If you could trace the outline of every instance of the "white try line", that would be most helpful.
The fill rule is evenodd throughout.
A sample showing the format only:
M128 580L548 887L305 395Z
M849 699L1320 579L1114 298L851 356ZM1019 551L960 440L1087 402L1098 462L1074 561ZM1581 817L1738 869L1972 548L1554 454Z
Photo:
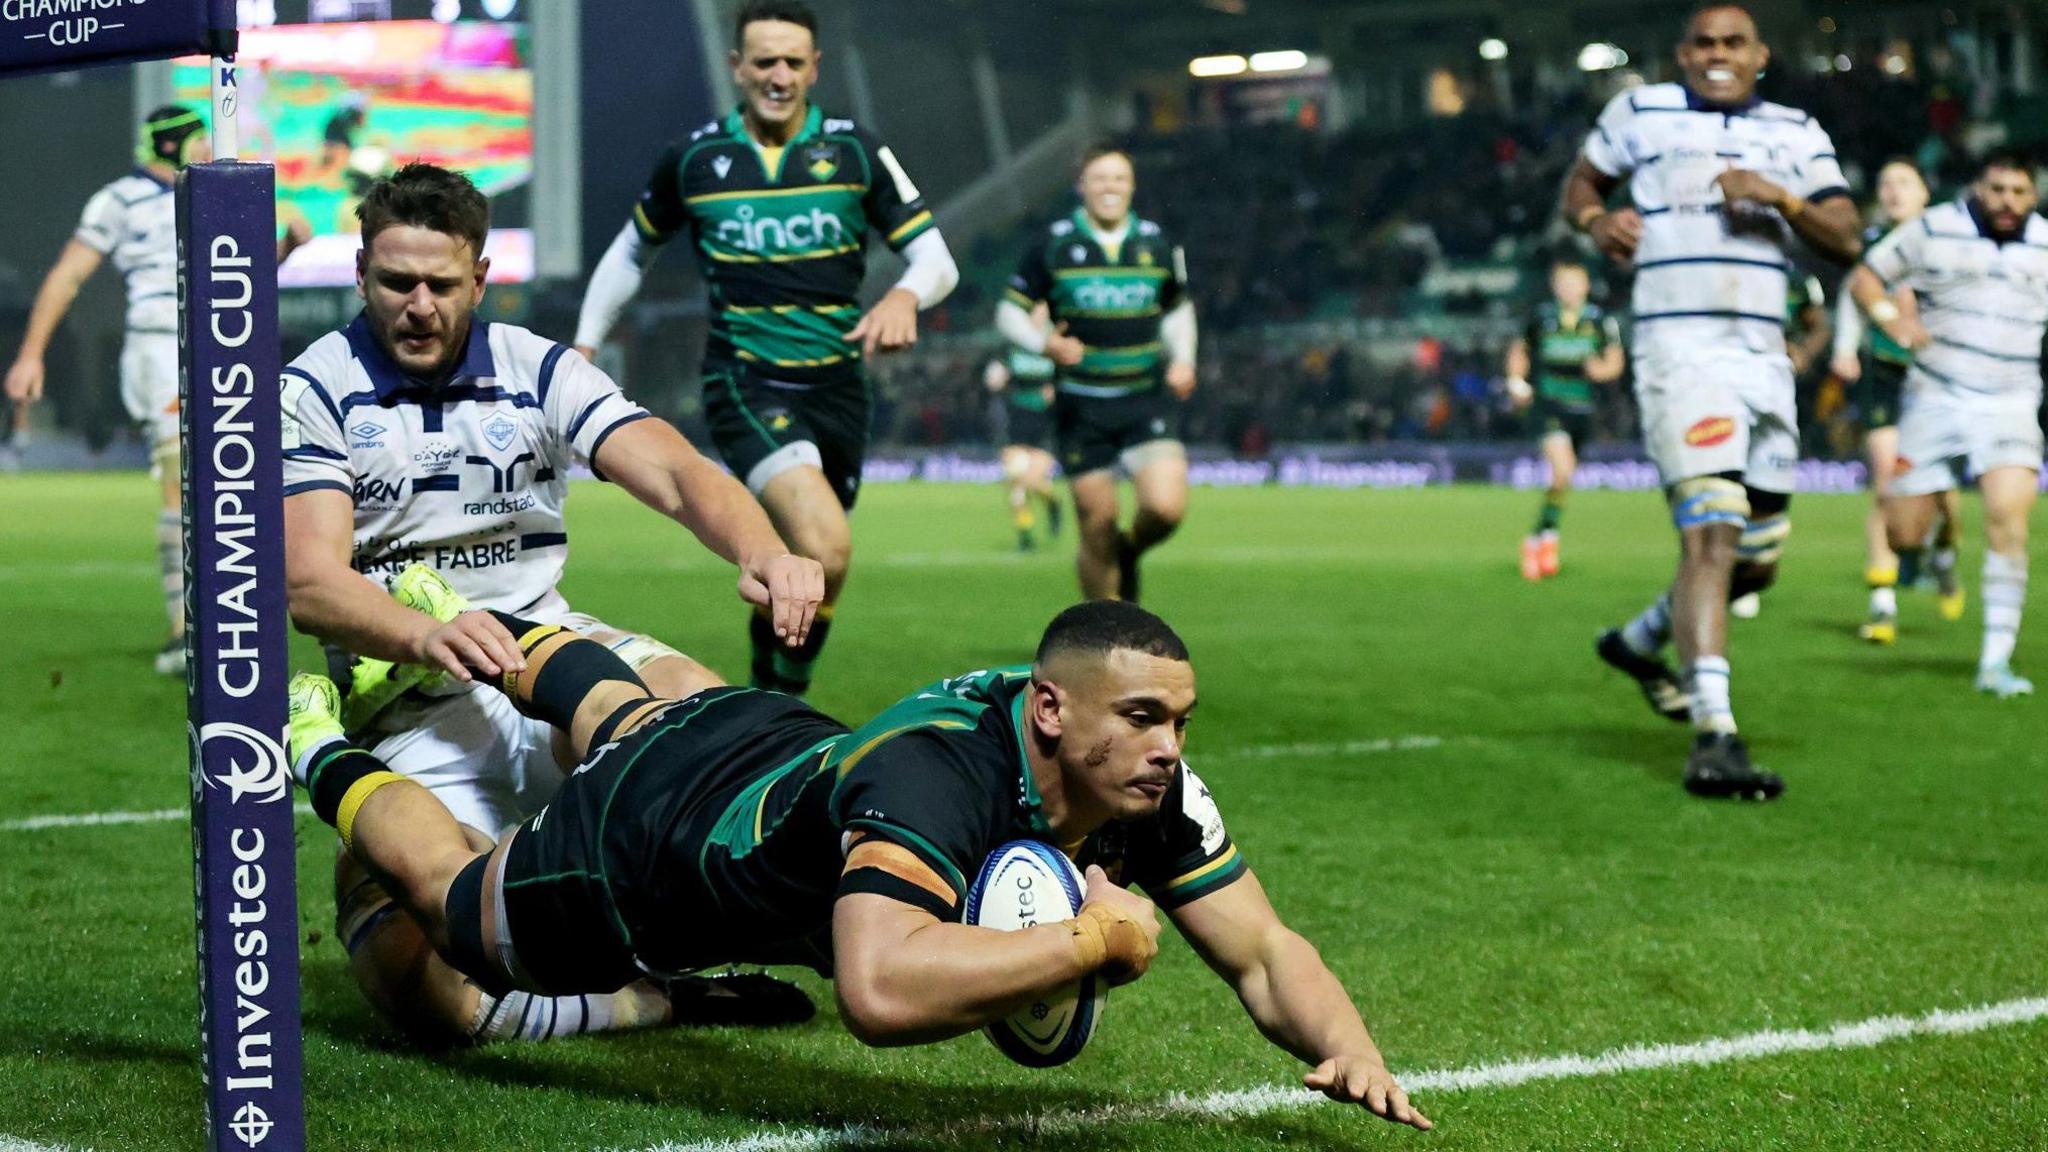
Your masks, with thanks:
M70 1152L70 1150L57 1146L45 1145L0 1134L0 1152Z
M25 832L53 829L178 822L190 822L192 812L188 807L152 810L46 815L0 821L0 832ZM309 816L313 810L308 805L297 805L294 812ZM10 1152L6 1145L0 1143L0 1152Z
M1629 1072L1682 1067L1696 1067L1796 1053L1867 1048L1906 1037L1959 1035L2048 1019L2048 997L2032 997L1962 1010L1939 1010L1917 1017L1881 1016L1815 1030L1764 1031L1688 1043L1629 1046L1595 1054L1536 1058L1404 1074L1401 1082L1427 1108L1429 1094L1513 1087L1535 1082L1602 1077ZM1108 1105L1084 1110L981 1118L925 1128L884 1128L856 1125L835 1129L785 1128L741 1138L656 1145L645 1152L807 1152L1029 1133L1034 1138L1098 1131L1102 1125L1246 1117L1320 1106L1324 1098L1298 1086L1266 1086L1204 1095L1174 1094L1158 1101Z
M1436 748L1446 742L1440 737L1425 735L1407 736L1322 743L1298 743L1255 745L1221 749L1206 753L1206 757L1221 760L1358 756ZM191 813L187 808L43 815L0 821L0 834L59 829L188 821ZM301 815L310 815L312 811L309 805L301 804L294 810Z

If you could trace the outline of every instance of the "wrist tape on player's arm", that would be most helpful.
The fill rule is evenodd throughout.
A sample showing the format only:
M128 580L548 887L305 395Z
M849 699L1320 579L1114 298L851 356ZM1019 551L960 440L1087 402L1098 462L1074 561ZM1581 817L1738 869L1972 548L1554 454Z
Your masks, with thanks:
M1144 972L1157 950L1156 945L1133 919L1103 904L1093 903L1085 906L1077 916L1068 922L1080 961L1087 972L1105 969L1113 974L1135 976Z

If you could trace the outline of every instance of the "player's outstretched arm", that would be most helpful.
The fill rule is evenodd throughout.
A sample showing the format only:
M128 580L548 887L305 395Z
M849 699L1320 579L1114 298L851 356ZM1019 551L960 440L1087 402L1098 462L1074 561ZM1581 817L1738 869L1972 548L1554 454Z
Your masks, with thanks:
M39 402L44 390L44 358L56 328L68 311L81 287L102 262L103 254L75 238L69 241L48 273L34 301L17 356L6 375L5 390L8 399L25 403Z
M645 418L623 426L602 441L593 465L643 504L689 529L704 546L740 568L739 592L748 602L769 607L777 636L792 648L804 642L824 595L824 571L817 561L791 554L761 507L741 483L705 459L681 434L664 421Z
M1237 881L1170 912L1171 919L1212 968L1230 984L1265 1037L1313 1066L1304 1076L1305 1085L1340 1102L1355 1103L1388 1120L1427 1130L1434 1124L1409 1102L1405 1092L1394 1079L1347 993L1312 945L1281 922L1254 875L1247 874Z
M1141 976L1155 953L1159 925L1151 902L1110 882L1098 867L1089 868L1087 898L1076 918L1008 932L941 920L927 910L875 893L851 892L837 899L833 921L834 981L843 1019L856 1038L875 1047L933 1042L963 1034L1017 1012L1045 994L1099 969L1118 984ZM892 847L872 839L857 847L848 868L864 867L858 853Z
M375 583L354 570L350 562L353 535L353 500L350 494L330 487L297 493L284 500L288 611L299 630L361 656L439 668L466 682L472 679L471 667L493 677L525 667L516 639L486 612L468 612L446 623L398 603Z

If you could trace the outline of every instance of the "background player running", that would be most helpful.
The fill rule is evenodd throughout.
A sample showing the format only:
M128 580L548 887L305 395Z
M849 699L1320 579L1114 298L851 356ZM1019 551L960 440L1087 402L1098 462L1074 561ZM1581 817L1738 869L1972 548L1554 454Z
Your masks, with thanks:
M1590 300L1590 277L1582 262L1565 255L1552 261L1549 277L1550 298L1533 310L1523 334L1508 348L1505 367L1509 390L1519 406L1529 406L1550 477L1534 531L1523 540L1521 562L1522 578L1533 581L1556 575L1559 569L1559 525L1577 463L1579 446L1591 438L1597 405L1594 387L1619 380L1625 366L1619 324Z
M1936 511L1936 495L1955 486L1957 468L1967 466L1983 497L1987 545L1982 576L1984 629L1975 687L2002 698L2031 694L2034 685L2011 669L2028 581L2028 520L2038 492L2044 438L2038 417L2043 389L2041 354L2048 323L2048 223L2034 213L2040 199L2031 166L2014 152L1989 155L1965 197L1929 210L1916 225L1899 229L1869 253L1852 274L1851 289L1859 305L1891 338L1914 353L1899 428L1899 468L1886 508L1891 547L1903 558L1921 547ZM1899 308L1889 293L1903 283L1921 303L1914 316Z
M126 281L126 331L119 365L123 404L147 440L153 473L161 489L156 535L160 565L160 586L170 632L154 660L157 673L182 676L185 668L179 410L177 243L174 193L178 171L212 157L201 114L176 104L152 110L144 122L136 169L101 188L87 203L77 229L49 271L33 303L18 353L5 377L6 398L24 407L40 400L46 384L45 357L50 342L85 281L109 258ZM295 221L278 243L277 260L282 261L311 235L303 221Z
M744 488L694 451L675 430L625 399L606 376L572 351L525 330L475 319L487 278L488 200L462 175L416 164L370 187L361 202L360 318L317 342L284 370L285 554L289 605L298 627L328 643L331 666L352 669L351 729L391 767L423 782L480 845L550 797L573 756L556 754L550 728L520 715L497 693L471 690L469 667L494 673L519 666L514 640L483 612L440 617L394 601L379 583L418 561L441 571L476 603L581 626L604 638L645 680L679 696L722 681L667 645L574 613L557 588L570 550L564 511L571 465L584 462L739 567L742 592L780 613L786 643L796 643L824 588L819 564L790 555ZM436 1039L542 1038L665 1020L668 998L645 985L562 999L488 996L438 960L384 891L345 853L336 863L337 928L359 984L372 1004L408 1032ZM396 695L436 668L450 678Z
M1913 354L1886 335L1882 327L1870 324L1845 285L1836 309L1836 327L1831 368L1837 378L1850 385L1864 426L1864 445L1873 503L1867 518L1865 578L1870 590L1868 617L1858 630L1862 638L1881 645L1896 642L1897 586L1913 587L1920 572L1904 569L1889 544L1883 508L1897 470L1899 417L1904 380ZM1862 235L1867 251L1893 231L1917 221L1927 208L1931 194L1919 170L1910 160L1894 159L1881 168L1877 184L1878 218ZM1959 620L1964 610L1965 598L1956 565L1956 543L1960 519L1960 496L1953 487L1939 494L1930 568L1935 576L1940 614L1944 620ZM1902 284L1891 292L1892 303L1904 314L1916 314L1917 303L1911 291Z
M1187 505L1187 458L1178 436L1178 406L1196 387L1197 326L1193 307L1185 292L1185 259L1156 223L1134 216L1135 173L1129 155L1114 147L1097 146L1083 158L1077 188L1082 205L1071 215L1055 221L1028 249L997 311L996 326L1017 347L1049 356L1059 368L1054 414L1057 451L1075 500L1078 542L1077 569L1083 596L1138 600L1140 557L1178 529ZM1128 531L1119 528L1118 470L1130 476L1138 506ZM1032 312L1043 301L1056 327L1048 333Z
M713 312L703 368L704 408L717 452L765 506L776 528L798 554L818 560L826 569L826 600L803 645L791 650L780 643L769 621L757 612L750 625L753 684L800 694L808 688L845 582L852 549L848 514L856 501L873 408L862 367L864 357L908 347L917 339L917 312L943 300L958 280L958 270L916 188L890 149L852 120L829 116L808 99L819 73L816 17L798 0L748 0L739 13L730 62L742 105L664 152L630 220L593 272L577 329L577 348L591 356L634 293L661 246L687 232L694 243ZM909 261L902 276L865 315L858 304L870 228Z
M1614 258L1634 262L1634 377L1648 452L1658 467L1679 535L1679 569L1671 588L1627 626L1601 635L1599 656L1635 679L1657 710L1675 719L1688 714L1696 732L1684 782L1695 795L1771 798L1783 790L1782 779L1752 767L1732 710L1727 642L1727 601L1770 585L1791 526L1787 515L1798 458L1796 393L1783 333L1789 246L1795 238L1837 258L1855 255L1857 219L1827 134L1806 113L1759 99L1755 86L1770 57L1749 12L1735 5L1710 5L1692 14L1676 53L1684 83L1653 85L1621 93L1604 110L1567 182L1560 213ZM1687 679L1682 690L1659 653L1674 636ZM1626 180L1632 204L1609 212L1604 199Z
M992 409L1002 447L1000 457L1008 500L1020 550L1029 551L1036 547L1034 502L1044 507L1049 535L1059 535L1061 506L1053 481L1051 404L1053 400L1056 367L1047 356L1012 347L1002 356L989 362L984 371L984 384L997 399ZM1043 306L1034 310L1034 318L1045 325Z
M608 986L643 971L676 971L738 959L811 965L833 976L843 1021L861 1042L884 1046L933 1042L975 1030L1092 971L1122 983L1143 975L1157 949L1156 900L1272 1041L1309 1063L1306 1086L1417 1128L1431 1127L1394 1080L1345 990L1307 942L1282 923L1228 834L1212 796L1181 759L1197 686L1184 643L1162 620L1130 604L1091 602L1063 611L1045 631L1031 668L969 673L925 687L852 732L787 695L720 687L679 702L654 699L608 651L571 633L500 616L520 641L526 667L506 680L519 705L571 731L589 756L550 806L485 855L469 846L434 797L338 737L331 685L306 676L294 683L293 758L319 812L403 897L448 959L484 983L564 992ZM1063 846L1087 872L1087 897L1076 918L1007 933L959 923L968 878L1001 842L1028 837Z

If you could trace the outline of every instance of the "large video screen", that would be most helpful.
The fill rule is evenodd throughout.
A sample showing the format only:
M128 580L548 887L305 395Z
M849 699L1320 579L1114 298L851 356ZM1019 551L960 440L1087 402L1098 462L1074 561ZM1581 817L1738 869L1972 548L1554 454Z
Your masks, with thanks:
M314 238L278 270L281 287L328 287L352 284L359 241L355 207L371 182L412 159L432 162L466 173L492 200L493 228L486 246L492 282L523 282L534 278L535 258L530 196L533 173L533 74L527 25L511 23L397 21L300 25L244 29L241 35L241 155L268 160L277 168L279 222L301 219L309 223ZM177 60L173 80L178 100L196 108L208 106L210 77L204 58Z

